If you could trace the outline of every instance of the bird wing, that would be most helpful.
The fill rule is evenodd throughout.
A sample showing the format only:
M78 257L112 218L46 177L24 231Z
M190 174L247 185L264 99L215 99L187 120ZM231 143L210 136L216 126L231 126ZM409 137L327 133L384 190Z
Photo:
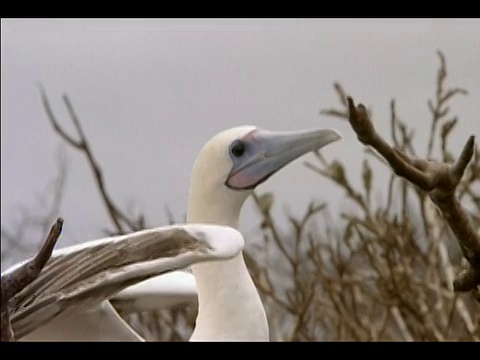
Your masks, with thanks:
M123 320L112 306L109 301L105 300L100 304L86 310L72 311L60 314L47 323L33 330L19 340L22 341L53 341L57 342L62 341L93 341L100 342L107 341L136 342L145 340L139 335Z
M13 331L17 339L21 338L60 315L92 309L122 290L147 279L203 261L228 259L243 251L244 239L238 231L227 226L191 224L167 226L135 232L130 234L96 240L54 251L51 258L37 278L13 298L14 309L11 319ZM2 273L2 277L21 265L19 264Z
M180 270L175 271L151 278L129 287L113 295L109 300L116 310L121 309L123 313L151 311L189 305L196 304L198 300L195 277L191 273Z

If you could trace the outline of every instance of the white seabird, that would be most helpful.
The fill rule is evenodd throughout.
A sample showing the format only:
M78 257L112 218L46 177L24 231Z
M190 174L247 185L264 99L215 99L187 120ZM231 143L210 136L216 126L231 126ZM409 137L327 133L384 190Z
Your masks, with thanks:
M115 297L122 299L121 290L128 297L142 296L149 287L137 292L128 290L128 286L170 270L191 265L198 295L199 310L191 341L216 341L220 340L269 341L268 325L263 305L245 264L242 252L244 240L237 230L242 206L255 187L289 163L308 152L317 150L341 138L337 131L331 129L311 130L295 132L271 132L247 125L226 130L213 137L200 151L192 171L187 214L187 225L177 225L177 231L189 226L196 235L198 224L211 224L210 229L202 228L200 239L195 240L204 245L196 249L188 246L174 234L164 235L173 227L163 227L122 236L91 242L57 251L38 279L16 296L25 307L16 310L11 319L15 335L24 340L116 341L139 341L143 340L117 314L107 299ZM143 239L145 244L144 250L136 251L136 245L121 250L121 242L136 244ZM79 269L87 268L93 275L84 280L78 275ZM96 247L98 241L111 249L103 254ZM169 253L169 246L161 246L165 237L176 250ZM144 240L147 232L156 232L156 239ZM60 252L74 254L65 261ZM157 287L151 294L166 292ZM130 261L118 262L122 257L130 257ZM149 284L159 284L152 278Z

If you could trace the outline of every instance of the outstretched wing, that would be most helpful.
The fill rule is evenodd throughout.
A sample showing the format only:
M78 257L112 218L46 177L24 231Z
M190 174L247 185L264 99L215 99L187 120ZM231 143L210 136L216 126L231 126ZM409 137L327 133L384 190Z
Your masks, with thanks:
M223 226L192 224L167 226L93 241L55 251L37 279L16 295L14 299L15 309L11 317L13 331L18 340L32 331L53 320L58 316L93 308L122 290L141 281L202 261L228 259L242 251L244 244L243 236L235 229ZM4 272L11 272L16 266Z
M120 310L124 313L161 310L174 307L185 306L197 303L198 299L195 277L191 273L180 270L170 272L159 276L153 277L125 289L113 295L109 300L116 310Z

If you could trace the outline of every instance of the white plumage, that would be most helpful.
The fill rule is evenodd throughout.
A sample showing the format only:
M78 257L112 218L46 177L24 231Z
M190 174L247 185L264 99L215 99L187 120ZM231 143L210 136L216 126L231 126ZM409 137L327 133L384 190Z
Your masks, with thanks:
M168 307L182 302L191 303L197 293L199 309L195 328L190 340L250 340L265 341L269 339L268 324L262 303L243 259L244 239L237 230L241 208L253 189L283 167L307 152L318 149L341 138L337 131L328 129L296 132L269 132L249 125L223 131L212 138L200 151L192 171L187 214L187 224L161 227L121 236L97 240L55 251L51 259L38 278L15 297L18 306L12 317L12 324L16 337L25 340L44 340L143 341L120 317L109 301L138 310L150 310ZM161 274L192 265L193 275L176 271L167 276Z

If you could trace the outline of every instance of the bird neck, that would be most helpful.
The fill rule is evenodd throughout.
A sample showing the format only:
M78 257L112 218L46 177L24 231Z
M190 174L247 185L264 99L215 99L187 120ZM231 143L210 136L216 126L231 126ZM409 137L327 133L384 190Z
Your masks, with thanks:
M196 280L199 306L195 329L191 338L192 341L240 340L251 341L269 341L268 325L263 305L253 281L246 266L242 252L232 259L220 261L213 261L191 265ZM198 204L194 202L189 204L189 210L187 216L187 222L194 223L207 223L230 226L234 228L238 228L240 210L231 211L236 207L228 209L220 209L215 206L219 202L201 202L208 205L208 210L194 206Z

